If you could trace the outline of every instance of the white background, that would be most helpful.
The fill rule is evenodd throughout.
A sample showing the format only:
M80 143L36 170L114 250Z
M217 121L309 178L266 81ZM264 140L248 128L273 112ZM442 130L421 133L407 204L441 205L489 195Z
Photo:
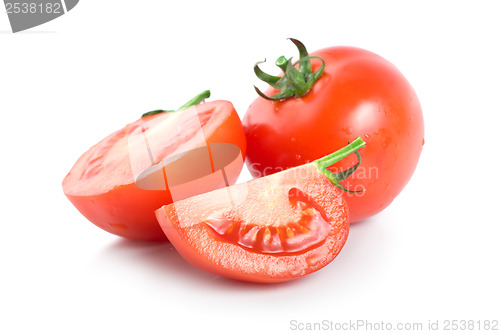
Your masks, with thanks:
M72 11L58 19L20 34L11 34L6 13L0 12L1 209L0 214L0 333L179 333L214 330L220 333L278 333L301 332L291 328L290 322L342 322L365 320L374 323L423 322L425 330L430 319L442 327L445 320L500 320L499 256L500 250L498 134L500 84L499 7L494 1L363 1L154 1L82 0ZM81 154L107 134L138 118L143 112L159 108L176 108L201 90L211 89L213 99L232 100L241 117L256 96L251 85L259 84L251 69L255 61L269 59L264 69L272 71L272 61L282 54L297 56L288 36L302 40L310 51L333 45L348 45L366 48L390 60L405 74L417 92L423 108L426 130L424 151L413 179L388 209L373 218L353 226L347 243L337 259L321 271L290 283L275 285L248 284L223 279L198 270L184 261L169 244L131 242L101 231L79 214L62 193L61 181ZM248 172L242 173L241 181L249 178Z

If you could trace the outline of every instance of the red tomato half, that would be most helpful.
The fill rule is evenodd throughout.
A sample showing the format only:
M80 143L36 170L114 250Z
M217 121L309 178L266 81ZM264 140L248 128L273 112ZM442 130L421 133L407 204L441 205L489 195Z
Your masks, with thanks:
M245 155L246 143L241 122L232 104L226 101L213 101L175 112L167 112L141 118L110 135L81 156L63 182L63 190L69 199L81 213L97 226L111 233L132 239L149 240L167 240L155 218L154 211L163 205L201 193L223 187L236 182L242 167Z
M320 172L314 162L276 174L200 195L165 206L155 212L163 230L174 246L187 261L200 268L215 274L238 280L269 283L285 281L301 277L320 269L332 261L341 250L347 239L349 227L348 209L339 189L333 185L331 181Z
M267 175L317 159L347 144L353 136L361 136L368 146L362 151L362 165L350 178L342 183L347 189L358 190L365 189L365 192L356 194L344 193L349 206L352 221L358 221L374 215L389 205L409 181L416 167L424 142L424 130L422 113L418 98L409 83L396 67L383 58L369 51L351 47L331 47L310 54L322 58L325 63L324 73L307 94L278 101L269 101L259 96L250 106L243 120L248 144L247 166L254 177ZM337 165L341 168L349 167L355 161L347 159ZM275 88L269 88L266 92L267 97L279 93ZM318 59L312 59L313 70L318 69L321 63Z

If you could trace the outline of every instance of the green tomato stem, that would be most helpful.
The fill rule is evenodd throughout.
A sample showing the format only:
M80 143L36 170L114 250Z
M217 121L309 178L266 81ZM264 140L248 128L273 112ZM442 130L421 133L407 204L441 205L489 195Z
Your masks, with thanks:
M179 111L184 110L192 106L197 105L201 103L206 99L210 97L211 93L210 90L206 90L202 92L194 97L182 106L176 111Z
M272 96L268 96L263 93L258 88L254 86L257 93L262 97L266 99L275 101L282 100L292 97L301 97L308 93L316 82L324 73L325 63L323 59L319 57L309 55L304 45L298 40L289 38L296 46L299 52L300 58L296 63L292 63L292 58L288 59L282 55L277 59L275 64L282 70L284 76L280 77L270 75L262 71L258 66L263 62L259 62L254 65L254 71L257 77L279 91L279 92ZM317 71L312 72L311 59L320 59L322 64ZM298 64L298 70L296 67Z
M365 146L365 142L358 136L353 142L342 148L337 151L330 154L313 162L321 173L326 177L336 186L340 189L347 192L363 192L364 190L353 191L345 188L339 182L344 180L352 174L359 166L361 162L361 157L358 151L361 148ZM353 153L357 154L358 159L358 163L354 166L342 172L334 173L327 168L331 166L337 162L343 159Z
M289 40L293 42L297 48L299 52L300 59L305 59L305 61L299 63L299 71L305 76L312 72L312 66L310 61L308 58L309 55L307 50L303 43L302 43L298 40L293 38L289 38Z
M201 103L207 98L209 98L211 94L210 90L205 90L197 95L191 99L177 110L154 110L143 114L141 117L145 117L161 113L179 111L181 111L193 106L197 105Z

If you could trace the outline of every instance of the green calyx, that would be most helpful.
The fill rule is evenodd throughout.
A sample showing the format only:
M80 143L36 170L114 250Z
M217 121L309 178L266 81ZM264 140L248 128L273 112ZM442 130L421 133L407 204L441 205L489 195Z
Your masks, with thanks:
M346 179L355 172L355 170L360 166L361 160L361 156L357 150L365 146L365 142L358 136L354 141L341 149L324 157L314 161L319 171L324 175L337 187L342 190L347 192L354 193L363 192L364 190L353 191L347 189L340 184L340 182ZM332 165L353 153L357 154L358 159L358 163L354 166L347 169L341 172L335 173L329 170L328 167L332 166Z
M206 99L210 97L211 93L210 90L205 90L199 94L194 97L178 109L176 110L154 110L143 114L141 117L145 117L161 113L168 112L182 111L192 106L197 105L201 103Z
M323 74L325 66L324 60L320 57L310 56L302 43L295 39L289 38L295 44L298 49L300 57L296 63L292 63L292 58L287 59L283 55L277 59L275 64L284 72L282 77L270 75L264 72L259 68L259 64L266 62L257 62L254 67L254 71L258 78L278 90L280 92L272 96L267 96L255 86L254 87L257 93L262 97L268 100L273 100L273 101L286 99L292 97L301 97L308 93L315 83ZM311 59L320 59L322 64L317 71L312 72Z

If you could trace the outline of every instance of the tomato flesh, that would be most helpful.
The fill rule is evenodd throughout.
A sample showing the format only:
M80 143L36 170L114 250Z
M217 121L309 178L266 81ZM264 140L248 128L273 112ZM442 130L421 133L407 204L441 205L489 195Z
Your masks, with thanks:
M221 276L240 280L258 282L280 282L298 278L321 269L335 258L342 248L347 238L349 227L348 209L340 191L324 176L318 170L314 164L308 164L279 173L196 196L167 205L156 211L156 215L162 229L174 246L186 260L200 268Z
M389 205L409 181L417 165L424 141L424 127L421 106L413 88L397 68L385 59L369 51L351 47L331 47L311 53L311 56L321 56L326 64L324 73L308 93L300 98L295 97L280 101L269 101L259 96L250 106L243 120L248 144L247 165L254 178L264 176L320 158L344 146L359 135L368 144L361 150L362 164L350 178L342 183L347 189L356 190L366 189L362 194L343 193L349 205L352 222L363 220L379 212ZM339 171L356 164L356 157L350 157L338 163L332 170ZM317 59L312 59L313 69L317 69L320 63ZM271 96L278 92L270 87L265 94Z
M296 188L291 188L289 194L290 205L291 204L301 211L301 217L295 221L289 221L283 226L266 226L254 222L247 223L240 219L236 220L224 218L211 218L204 223L213 229L222 240L236 244L250 251L265 254L278 254L282 255L300 253L306 250L314 247L323 242L328 234L329 225L324 213L314 207L306 195Z
M99 227L111 233L132 239L162 241L167 239L158 224L153 212L164 204L235 183L242 168L246 147L246 143L241 122L232 104L226 101L212 101L178 112L158 114L142 118L113 133L94 146L81 156L63 181L63 189L67 197L84 216Z

